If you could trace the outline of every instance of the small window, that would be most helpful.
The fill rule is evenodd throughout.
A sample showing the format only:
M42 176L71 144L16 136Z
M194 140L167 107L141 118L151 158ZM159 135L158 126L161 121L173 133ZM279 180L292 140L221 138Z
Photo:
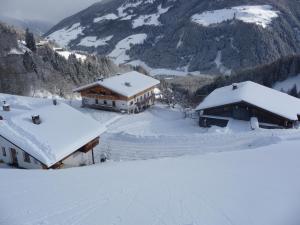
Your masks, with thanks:
M2 147L2 153L5 158L6 155L6 151L5 147Z
M132 102L131 100L130 105L133 105L133 101Z
M23 153L24 161L25 162L30 163L31 162L30 157L31 156L27 153L25 152Z
M95 99L95 104L99 104L99 103L98 99Z
M113 107L116 107L116 103L117 102L113 101L112 102Z
M105 106L107 103L107 101L105 99L104 102Z

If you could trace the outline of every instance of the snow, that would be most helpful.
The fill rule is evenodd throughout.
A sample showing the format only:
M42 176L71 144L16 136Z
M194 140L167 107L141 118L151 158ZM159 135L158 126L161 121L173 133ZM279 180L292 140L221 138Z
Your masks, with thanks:
M76 58L80 60L85 61L87 57L88 56L80 54L70 51L65 50L63 51L55 51L60 55L64 57L64 58L68 60L69 56L73 54L73 56L74 54Z
M127 37L120 41L116 44L115 48L108 56L112 58L116 64L122 64L130 60L130 58L127 54L127 51L131 49L132 45L142 44L147 38L147 34L143 33L139 34L135 34Z
M215 90L205 98L203 102L198 106L196 110L200 110L217 106L229 104L243 101L279 115L285 118L292 120L298 120L297 114L298 116L300 113L300 100L296 98L286 94L267 87L261 85L250 81L246 81L237 84L238 88L235 90L233 90L232 85L226 86Z
M11 55L22 55L25 54L21 51L15 48L12 48L9 52L8 54Z
M197 76L201 76L203 75L200 71L196 71L190 72L186 68L179 70L170 69L166 68L152 68L149 66L144 62L140 60L134 60L127 63L128 64L134 66L140 66L144 69L152 76L186 76L190 74L191 75Z
M252 23L265 28L272 23L273 19L277 18L279 16L279 12L274 10L271 5L243 5L235 7L216 10L210 11L206 11L199 14L196 14L191 17L191 21L204 26L208 26L218 24L227 21L234 20L234 19L242 21L245 23Z
M61 102L57 105L53 105L51 101L44 99L39 102L29 98L23 102L25 98L14 97L1 94L0 97L1 101L6 101L11 107L11 111L7 112L2 111L1 115L4 119L0 124L0 134L49 167L78 149L101 134L105 130L102 126L94 120L71 107ZM32 115L40 115L42 123L38 125L32 123L31 118Z
M94 18L93 22L96 23L98 23L105 20L115 20L119 18L116 14L112 13L105 15L100 17Z
M138 1L134 2L127 2L122 5L122 6L117 9L119 17L123 17L123 18L128 16L128 14L124 11L127 10L129 8L135 8L143 3L143 1Z
M82 27L80 23L76 23L71 26L72 27L67 27L56 31L47 36L47 39L50 40L54 41L59 45L62 47L66 47L71 41L77 39L79 35L82 35L83 33L84 27Z
M231 75L232 71L223 65L222 60L222 53L223 52L219 51L217 53L216 59L215 57L214 63L216 64L217 68L220 72L221 74L229 76Z
M279 91L283 90L284 92L288 92L290 90L294 87L295 84L297 88L297 90L300 90L300 74L298 75L293 77L289 77L289 78L283 81L278 82L277 81L273 87L275 89Z
M233 224L254 225L282 225L299 223L299 203L297 197L300 193L300 171L298 146L300 140L294 140L246 151L237 151L171 159L123 162L112 162L96 166L50 171L33 171L4 169L0 170L0 179L5 180L0 187L0 224L21 225L36 225L47 224L68 225L83 224L87 225L110 224L130 225L135 224L163 224L167 225L184 224L229 225ZM11 199L17 199L18 205Z
M122 95L127 97L131 97L139 93L155 86L161 83L157 80L151 77L142 74L135 71L130 71L132 72L125 73L121 75L118 75L107 78L102 81L98 81L84 86L76 89L74 91L78 92L87 88L99 85L115 92Z
M111 35L103 38L99 38L99 39L95 36L90 36L84 37L78 45L88 47L93 47L97 48L99 46L104 46L108 44L108 40L109 42L113 37L113 35Z
M101 152L110 150L111 161L100 165L60 170L38 171L34 170L0 169L0 180L3 181L0 186L0 225L38 225L45 224L70 225L83 224L87 225L110 224L132 225L137 224L194 225L198 224L215 225L230 225L234 224L253 225L276 225L299 224L299 215L300 206L297 198L300 194L300 171L299 156L300 130L269 130L259 129L252 132L249 122L230 120L228 128L200 128L195 120L185 119L179 107L171 108L159 104L140 114L127 115L79 107L80 103L76 101L71 105L86 115L99 121L102 126L106 126L107 130L101 135L101 143L95 150L95 157L98 162ZM18 104L18 108L10 112L17 114L26 110L30 110L36 106L49 105L49 100L6 95L4 99L13 106Z
M138 27L147 25L148 26L152 25L153 26L158 26L162 25L159 20L160 16L165 13L170 9L170 7L164 8L163 9L161 4L160 4L157 9L157 13L148 15L142 15L138 17L138 18L132 21L132 26L134 29Z

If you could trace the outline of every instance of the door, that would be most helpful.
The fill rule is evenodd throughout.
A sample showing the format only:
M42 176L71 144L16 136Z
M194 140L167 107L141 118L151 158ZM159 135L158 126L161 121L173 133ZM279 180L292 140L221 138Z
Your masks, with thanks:
M12 165L17 166L18 166L17 151L15 149L11 148L10 150L11 154L11 161Z

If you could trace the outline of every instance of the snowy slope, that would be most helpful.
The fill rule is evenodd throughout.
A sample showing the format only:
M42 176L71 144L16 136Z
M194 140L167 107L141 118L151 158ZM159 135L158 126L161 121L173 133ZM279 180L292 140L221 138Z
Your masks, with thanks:
M274 86L272 87L275 89L279 91L283 90L284 92L288 92L290 90L294 87L295 84L297 88L297 90L300 90L300 73L299 75L292 77L289 78L285 80L280 82L276 82Z
M207 26L214 25L227 21L234 20L234 19L242 21L246 23L252 23L265 28L270 24L271 24L272 20L278 17L279 12L275 11L270 5L255 5L251 6L247 5L240 5L242 6L235 7L216 10L210 11L206 11L200 14L196 14L192 16L191 21L203 26Z
M48 36L47 39L54 41L62 47L66 47L71 41L76 39L82 33L84 29L84 27L82 27L80 23L76 23L71 26L57 31Z
M124 225L140 224L189 225L203 224L208 225L231 225L235 224L252 225L286 225L299 224L299 217L298 213L300 209L298 198L300 194L300 184L299 180L300 172L298 148L300 141L296 140L248 151L237 151L229 153L208 154L204 156L184 157L173 159L110 163L90 167L86 167L56 171L33 171L0 169L0 179L5 181L0 186L0 225L7 225L103 225L109 224Z
M120 41L116 44L115 48L108 56L112 59L118 64L122 64L129 61L130 59L130 58L127 53L128 49L129 51L133 45L141 44L146 40L147 36L147 34L141 33L142 34L137 34L129 36Z

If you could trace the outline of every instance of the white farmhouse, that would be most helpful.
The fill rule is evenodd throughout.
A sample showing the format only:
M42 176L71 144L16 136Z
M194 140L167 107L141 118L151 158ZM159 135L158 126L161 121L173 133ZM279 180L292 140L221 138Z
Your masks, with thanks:
M86 106L105 110L118 111L124 111L130 113L139 112L145 109L154 104L155 98L154 90L156 86L160 83L160 81L148 76L142 74L134 71L120 75L116 75L105 79L101 79L96 82L78 88L73 91L76 92L80 92L82 97L82 102L83 106Z
M43 169L68 167L91 164L94 163L94 158L93 149L99 142L99 136L105 129L97 122L66 104L59 102L52 102L46 99L44 104L27 107L23 104L14 104L10 105L9 102L5 102L0 110L0 160L5 163L10 164L18 168L35 169ZM5 95L0 95L1 100L5 99Z

